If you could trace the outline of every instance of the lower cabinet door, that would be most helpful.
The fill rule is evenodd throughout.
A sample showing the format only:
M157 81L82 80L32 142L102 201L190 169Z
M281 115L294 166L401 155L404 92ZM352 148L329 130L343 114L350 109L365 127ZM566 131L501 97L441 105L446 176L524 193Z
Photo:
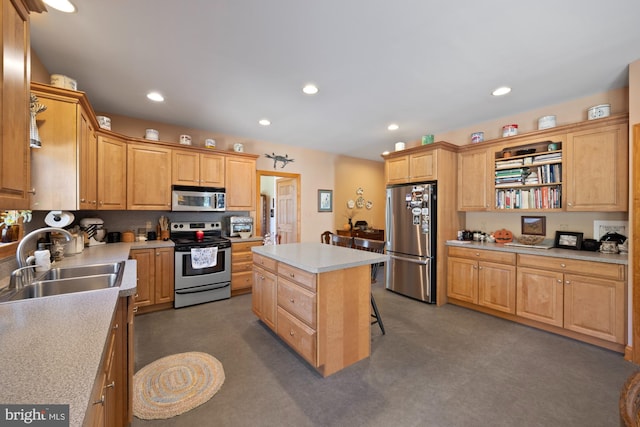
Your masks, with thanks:
M478 304L478 272L477 261L461 258L448 257L448 272L447 295L449 297L475 304Z
M624 327L626 309L624 305L625 287L624 282L599 279L585 276L566 274L565 278L564 295L564 327L570 330L621 344L625 344Z
M545 323L560 327L563 327L563 274L557 272L527 268L524 267L517 270L517 295L516 314L523 317Z
M480 262L478 273L478 304L490 308L504 312L514 314L516 313L516 301L515 266L511 266L493 263Z

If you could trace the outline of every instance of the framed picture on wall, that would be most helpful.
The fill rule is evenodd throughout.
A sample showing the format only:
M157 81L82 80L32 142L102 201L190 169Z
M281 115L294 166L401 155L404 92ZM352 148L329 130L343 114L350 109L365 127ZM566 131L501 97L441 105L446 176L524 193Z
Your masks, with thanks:
M318 190L318 212L332 212L333 198L332 194L332 190Z
M546 236L546 216L521 216L521 234L526 235L537 235Z
M554 247L559 248L567 249L580 250L581 248L583 237L583 232L556 231L555 242Z

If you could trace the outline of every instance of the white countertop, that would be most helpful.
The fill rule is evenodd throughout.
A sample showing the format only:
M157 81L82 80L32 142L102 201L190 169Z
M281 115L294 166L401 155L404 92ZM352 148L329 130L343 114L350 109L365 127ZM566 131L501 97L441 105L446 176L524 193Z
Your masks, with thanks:
M388 261L388 255L319 243L293 243L288 244L260 246L252 247L252 252L280 261L297 268L313 273L320 273Z
M133 243L115 243L89 247L81 253L67 256L54 265L60 267L126 261L121 287L17 301L0 304L0 401L4 404L70 404L70 426L81 426L89 403L91 391L96 379L119 296L135 294L137 273L135 260L128 260L129 250L165 246L173 246L173 242L154 241Z

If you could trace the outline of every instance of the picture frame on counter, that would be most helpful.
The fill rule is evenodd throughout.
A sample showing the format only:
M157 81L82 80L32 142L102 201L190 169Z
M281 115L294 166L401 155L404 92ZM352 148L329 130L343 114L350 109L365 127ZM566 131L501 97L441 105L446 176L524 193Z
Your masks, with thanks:
M581 232L560 231L556 231L554 247L557 248L577 250L581 249L583 237L583 233Z
M318 212L332 212L333 198L333 190L328 190L318 189Z
M546 216L521 216L521 235L535 235L546 236Z

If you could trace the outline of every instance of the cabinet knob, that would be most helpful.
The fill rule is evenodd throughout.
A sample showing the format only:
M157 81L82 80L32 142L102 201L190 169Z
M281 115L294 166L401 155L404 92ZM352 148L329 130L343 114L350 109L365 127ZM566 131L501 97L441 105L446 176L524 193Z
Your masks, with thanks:
M80 200L83 204L86 200L85 198L81 198Z
M565 283L567 285L569 285L571 282L568 280L566 280Z
M293 273L289 273L289 276L292 278L296 277L295 276L295 274Z
M475 253L476 256L480 256L480 253L478 252Z
M114 388L115 386L115 381L112 381L112 382L104 387L104 389L110 388Z
M559 265L563 268L567 267L566 266L566 264L562 263Z
M295 303L294 299L292 297L290 300L291 303Z
M559 283L562 283L562 280L561 279L557 279L558 284Z
M37 189L33 188L32 189L27 191L27 193L35 195L36 194L36 190Z
M289 332L290 336L294 337L292 336L294 336L294 331L292 330L290 330L290 334Z
M103 206L105 204L103 203L105 202L101 201L99 202L100 206Z
M116 323L113 328L115 330L119 329L119 325L120 324Z
M478 267L479 270L483 270L482 269L481 265L480 267Z
M473 268L474 269L478 269L478 267L474 265Z
M101 395L100 400L96 401L93 402L94 405L100 405L104 404L105 400L105 396L103 395Z

